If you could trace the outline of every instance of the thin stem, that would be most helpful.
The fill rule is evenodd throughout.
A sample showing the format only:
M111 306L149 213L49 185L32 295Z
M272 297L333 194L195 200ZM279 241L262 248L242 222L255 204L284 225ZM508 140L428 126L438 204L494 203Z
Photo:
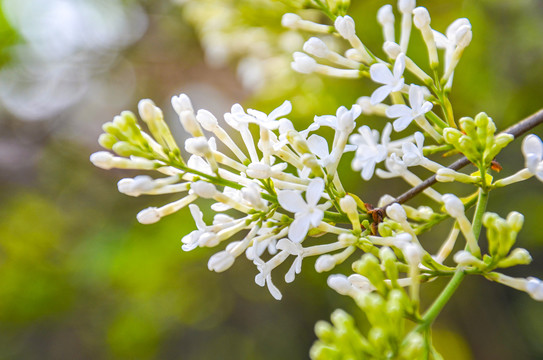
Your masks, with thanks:
M459 286L466 274L463 268L458 268L453 276L447 285L438 297L422 317L422 323L415 330L415 332L431 325L432 323L439 314ZM473 223L473 232L477 240L480 234L482 224L482 220L488 201L488 193L480 190L476 208L472 223Z
M543 122L543 109L501 132L502 133L507 133L512 135L516 138L524 134ZM394 203L404 203L417 195L429 187L437 183L436 176L434 175L425 180L420 184L399 196L395 200L383 207L379 209L384 212L388 206ZM448 168L456 171L471 163L466 157L464 157L451 164Z

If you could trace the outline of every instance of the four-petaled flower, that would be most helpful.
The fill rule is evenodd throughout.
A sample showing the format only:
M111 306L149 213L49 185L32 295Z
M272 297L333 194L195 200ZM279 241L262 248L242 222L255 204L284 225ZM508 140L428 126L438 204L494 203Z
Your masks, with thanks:
M286 210L295 214L295 217L289 227L288 236L291 241L298 242L302 242L307 234L308 230L313 227L317 227L323 218L325 212L320 208L317 205L323 194L325 184L323 179L319 178L314 178L309 184L306 191L306 202L302 197L299 191L291 190L287 190L279 191L278 196L279 204Z
M377 164L385 160L388 154L387 146L390 141L390 135L392 128L391 124L388 122L383 130L381 138L381 144L378 143L379 135L379 131L371 129L365 125L359 128L359 134L354 134L350 136L350 143L357 146L356 152L352 162L352 168L356 171L361 171L361 175L364 180L369 180L373 175L376 164Z
M407 128L412 121L418 117L422 116L431 110L433 106L431 102L424 100L424 91L422 87L415 85L411 85L409 91L409 102L411 107L401 104L395 104L386 109L386 115L390 118L397 118L393 123L394 129L397 133Z
M372 80L383 85L374 91L371 96L371 104L376 105L385 99L392 92L400 91L404 85L403 73L405 69L405 55L402 53L397 56L393 69L393 73L385 64L379 63L375 64L370 67L370 75Z
M351 110L349 110L344 106L339 107L336 112L335 116L331 115L315 116L314 122L322 126L327 126L332 128L337 131L349 133L353 131L356 125L355 121L360 115L362 111L361 107L357 104L352 106Z
M423 151L424 139L424 135L420 132L416 132L414 136L415 138L416 145L411 142L407 142L402 145L402 150L403 154L402 159L408 167L413 166L419 165L423 162L424 158Z

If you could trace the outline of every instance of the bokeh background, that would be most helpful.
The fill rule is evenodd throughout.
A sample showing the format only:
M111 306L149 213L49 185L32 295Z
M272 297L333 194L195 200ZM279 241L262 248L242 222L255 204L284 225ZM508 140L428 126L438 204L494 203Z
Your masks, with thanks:
M181 251L180 238L195 227L187 210L168 217L154 225L142 226L135 221L135 214L142 208L168 202L170 198L129 198L116 192L116 181L134 173L95 169L87 159L98 147L96 141L101 125L125 109L135 110L139 98L150 98L163 108L180 140L184 137L168 102L171 96L184 92L190 95L196 108L205 108L220 116L234 103L269 111L288 98L294 103L292 118L299 127L309 124L314 114L332 114L339 105L349 105L376 87L368 81L340 81L296 74L289 69L290 53L299 49L309 34L294 34L279 28L281 13L294 10L278 0L0 0L0 359L305 359L315 338L311 327L339 306L351 312L364 328L364 317L349 300L324 287L327 274L315 274L312 260L306 260L302 274L288 287L275 275L285 298L279 303L254 283L255 267L242 258L228 272L217 274L207 271L207 260L214 250ZM456 1L418 1L430 9L435 29L443 31L457 16L470 18L475 36L457 71L452 99L458 116L472 116L485 110L502 129L543 107L543 2L539 0L460 0ZM543 305L520 293L479 278L468 278L439 318L434 333L438 348L450 359L543 359ZM534 179L492 195L489 208L503 216L515 209L527 215L518 245L530 249L535 261L531 267L508 271L509 275L543 277L543 238L541 227L543 184ZM381 36L374 14L386 1L353 0L352 9L362 39L375 50L380 48ZM346 187L373 204L384 191L396 195L407 189L401 182L362 181L359 175L349 171L348 158L343 165ZM499 158L505 176L524 166L518 139ZM423 241L436 248L446 229L445 225L431 231ZM445 283L434 282L423 289L431 299ZM364 117L358 120L380 130L383 119ZM423 49L419 34L414 31L413 47ZM307 11L304 16L325 21L317 14ZM424 50L416 58L424 64ZM458 187L459 194L469 189Z

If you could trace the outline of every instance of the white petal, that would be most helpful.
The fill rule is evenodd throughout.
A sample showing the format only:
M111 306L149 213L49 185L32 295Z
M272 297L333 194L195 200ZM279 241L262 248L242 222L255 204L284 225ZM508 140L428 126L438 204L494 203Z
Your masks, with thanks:
M288 232L288 236L291 241L299 243L303 241L306 236L309 229L310 221L309 217L305 216L296 218L290 225Z
M412 109L420 109L424 100L423 99L423 94L422 90L419 86L415 85L411 85L409 91L409 101Z
M291 190L283 190L278 192L278 200L280 205L286 210L290 212L295 213L305 210L307 208L307 204L304 201L299 191Z
M411 107L410 109L407 105L401 104L394 104L396 105L392 105L386 109L386 113L387 117L392 118L396 118L404 116L409 116L411 113Z
M337 120L336 116L330 115L324 115L322 116L315 116L314 121L316 123L320 126L327 126L332 128L337 129Z
M370 67L370 73L371 79L375 82L377 82L383 84L390 84L394 82L394 77L392 73L388 67L386 65L379 63L380 64L375 64Z
M321 159L325 159L329 154L328 143L325 138L315 134L312 134L307 140L308 145L310 150Z
M370 180L373 175L376 164L375 162L369 162L363 169L361 175L364 180Z
M287 115L292 111L292 104L287 99L284 103L270 113L268 117L268 121L275 120L280 117Z
M382 134L381 139L381 143L385 148L386 151L386 147L390 141L390 135L392 131L392 125L391 123L387 123L384 128Z
M529 134L531 135L526 136L522 144L522 151L525 157L529 154L533 154L539 158L541 160L543 156L543 144L540 138L533 134Z
M393 70L393 75L395 79L400 79L402 76L405 69L405 54L401 53L396 59Z
M189 209L197 227L200 230L205 229L206 225L203 220L203 213L196 204L189 204Z
M387 85L383 85L385 86L382 86L377 89L372 93L370 101L371 101L372 105L376 105L380 103L390 94L391 90L391 86Z
M279 290L273 283L271 278L271 274L266 277L266 283L271 295L277 300L281 300L282 296L281 292Z
M319 226L323 218L324 214L324 212L323 211L319 209L315 209L311 214L310 219L310 223L312 227L316 227Z
M436 45L437 48L444 49L448 47L449 43L449 39L443 34L437 31L433 30L432 30L434 37L434 38Z
M324 190L325 184L323 179L319 178L314 178L307 187L306 194L307 205L310 206L315 206L321 198Z
M409 116L404 116L394 121L393 124L394 130L397 132L403 131L404 130L409 126L413 119L413 117Z
M422 106L419 113L421 115L425 114L430 111L433 107L433 104L431 102L427 101L422 105Z

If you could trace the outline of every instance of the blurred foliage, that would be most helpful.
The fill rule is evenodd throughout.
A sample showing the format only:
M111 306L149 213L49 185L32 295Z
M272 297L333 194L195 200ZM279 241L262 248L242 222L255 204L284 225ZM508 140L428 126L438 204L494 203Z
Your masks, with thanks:
M99 130L99 126L128 105L133 111L138 97L151 97L164 104L169 96L202 82L205 95L218 93L230 103L244 100L251 107L270 111L287 98L293 101L294 118L301 127L312 120L313 115L332 114L339 105L349 105L375 87L368 81L340 81L292 73L288 68L280 70L289 82L261 87L253 97L234 80L233 67L244 56L240 52L220 69L205 68L195 32L183 18L184 10L167 1L141 1L150 18L149 31L140 41L123 52L121 61L130 64L135 80L127 92L129 99L118 104L108 103L108 95L90 94L101 100L76 108L48 124L27 124L0 110L0 186L0 348L0 358L13 359L103 358L258 359L305 359L315 336L311 330L316 320L328 318L335 307L349 310L362 330L366 321L350 301L323 287L327 275L315 274L310 260L298 280L285 288L285 298L279 304L253 282L254 270L241 261L225 274L214 274L206 269L210 251L181 252L179 239L194 227L187 210L173 215L150 227L135 223L136 211L150 204L147 198L127 198L116 192L115 181L129 173L101 171L92 167L86 159L97 146L86 145ZM543 2L534 0L458 1L441 2L418 1L431 10L433 26L442 31L457 17L469 17L474 29L474 39L457 69L452 97L457 117L487 112L502 129L542 107L540 87L543 77L543 22ZM475 278L466 282L438 320L437 347L454 359L534 359L543 357L542 305L521 294ZM519 235L520 245L530 249L535 260L529 270L510 275L543 277L543 238L539 225L541 184L533 179L525 186L514 188L514 195L497 191L488 208L503 216L514 209L526 214L525 228ZM243 29L265 26L273 36L282 32L278 23L284 6L278 2L239 1L242 21L228 24ZM381 34L374 15L384 1L352 1L351 13L357 20L362 40L375 50L380 48ZM0 11L0 67L9 59L9 48L19 39ZM363 183L357 173L344 181L346 187L374 203L380 194L371 190L380 180ZM499 160L506 176L520 168L520 141L515 141ZM405 184L389 182L386 191L396 195L405 189ZM361 117L371 128L383 128L383 119ZM288 66L290 59L285 50L272 53ZM424 289L434 296L443 285L435 282ZM412 47L422 49L420 35L414 31ZM350 171L347 156L342 172ZM427 236L440 234L438 227ZM418 62L425 63L423 50ZM108 72L113 82L120 82ZM281 11L270 9L280 5Z

